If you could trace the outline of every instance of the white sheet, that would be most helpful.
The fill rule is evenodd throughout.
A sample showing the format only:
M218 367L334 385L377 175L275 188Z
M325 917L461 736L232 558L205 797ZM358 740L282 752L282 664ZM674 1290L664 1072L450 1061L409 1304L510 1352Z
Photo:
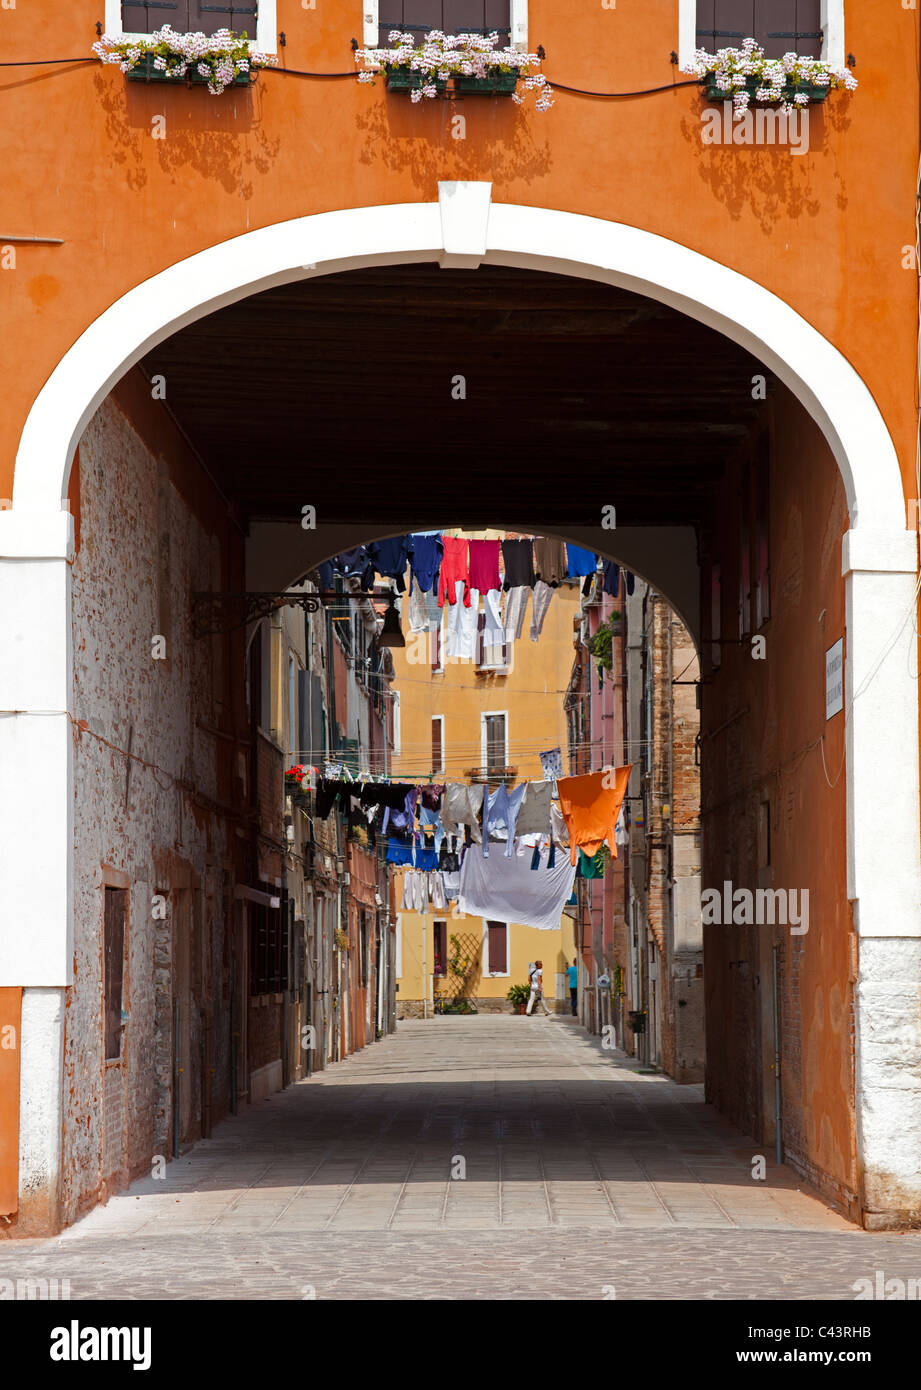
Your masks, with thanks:
M575 874L568 855L557 847L554 868L548 870L549 845L541 854L540 865L535 871L530 868L533 850L521 845L518 852L507 858L503 854L486 857L472 848L465 855L461 870L459 908L461 912L497 921L527 925L542 930L559 929L562 910L571 895Z

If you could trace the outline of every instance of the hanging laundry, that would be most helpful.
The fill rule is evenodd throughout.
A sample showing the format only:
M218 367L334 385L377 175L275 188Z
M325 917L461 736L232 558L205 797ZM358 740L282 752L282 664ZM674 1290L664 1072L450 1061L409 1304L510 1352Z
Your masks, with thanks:
M395 811L401 811L405 809L406 797L413 789L412 784L399 782L390 783L386 782L380 783L365 781L361 787L360 798L362 805L388 807Z
M557 747L539 754L545 781L551 782L562 775L563 768L561 748Z
M321 819L327 819L334 806L340 799L348 795L350 789L354 789L355 784L338 778L328 778L324 777L318 782L315 806L315 814Z
M418 786L407 786L404 800L403 808L394 808L388 803L382 827L382 833L386 834L390 830L409 832L413 831L415 826L415 810L419 792Z
M547 834L550 829L552 786L551 782L527 782L524 799L517 820L515 833L520 837L531 833Z
M442 808L442 823L447 833L458 834L460 825L465 825L470 828L473 839L478 845L481 841L480 824L480 814L483 802L484 786L480 784L469 786L465 783L447 783L445 789L445 793Z
M570 579L594 574L597 567L597 558L594 553L579 546L566 542L568 573Z
M556 843L568 848L569 844L569 833L564 816L558 805L554 803L551 807L551 836Z
M518 640L521 636L528 602L533 592L532 588L527 586L517 586L506 594L505 640L509 642Z
M442 874L436 871L428 873L428 893L432 911L444 911L446 907L446 899Z
M413 865L413 846L410 840L405 841L396 837L389 837L386 858L386 863L398 866Z
M579 848L578 855L577 877L588 879L599 879L604 877L604 849L599 849L594 856L587 856L583 850Z
M419 840L417 836L414 854L414 868L430 873L437 869L437 855L435 849L424 847Z
M613 560L603 560L603 578L602 591L613 597L618 597L620 584L620 566Z
M318 588L322 591L330 592L334 589L335 575L334 569L332 561L326 561L319 565L316 570Z
M575 868L560 854L552 868L547 866L548 852L542 853L538 872L530 872L532 853L524 848L508 858L500 854L487 858L475 853L467 854L463 860L458 908L462 912L496 921L521 924L543 930L559 930L562 910L572 890Z
M437 589L444 547L441 535L437 534L431 535L420 533L413 533L409 538L412 546L411 559L411 578L415 579L420 591L426 593Z
M455 600L448 610L445 648L447 657L457 660L474 660L476 652L476 640L479 611L479 592L470 587L467 597L468 607L462 600L463 581L457 580L455 587Z
M534 642L539 640L546 617L554 592L554 588L541 579L537 579L534 584L532 603L532 618L530 630L530 639Z
M616 858L617 850L615 831L618 816L627 788L631 767L627 766L610 770L558 780L558 793L561 809L569 831L571 864L575 865L579 847L592 856L605 841Z
M374 569L368 555L368 550L366 546L359 546L336 555L332 563L335 572L345 578L359 577L361 581L361 587L366 590L373 587L374 577Z
M438 869L446 873L458 873L460 868L459 860L456 848L456 836L452 835L449 837L445 835L439 855Z
M443 617L442 610L439 606L436 588L423 592L415 578L411 576L410 583L409 608L409 618L410 632L415 633L437 631L441 626Z
M635 588L635 575L630 571L624 570L626 591L628 596L632 596Z
M499 562L500 541L496 540L470 540L469 545L469 574L470 586L483 594L500 589Z
M530 539L522 538L520 539L504 539L501 544L505 575L503 587L507 592L519 587L534 587L533 544Z
M521 784L510 793L503 782L486 800L483 818L483 837L482 841L484 858L488 855L490 834L497 838L507 839L506 857L512 856L514 845L515 826L527 784ZM505 834L499 834L499 830L504 830Z
M397 591L402 594L405 590L405 571L412 555L412 538L410 534L373 542L367 546L368 555L378 575L395 580Z
M567 575L567 561L564 543L557 538L541 537L534 540L534 563L535 577L551 587L557 587Z
M462 603L469 608L470 602L469 555L469 544L465 537L443 537L444 551L439 576L439 586L438 603L442 608L446 597L450 606L455 605L461 598L457 588L459 584L463 585Z
M422 784L420 788L420 806L432 811L439 811L445 789L444 784Z
M451 902L457 901L460 889L460 870L442 872L442 878L445 896L446 901Z

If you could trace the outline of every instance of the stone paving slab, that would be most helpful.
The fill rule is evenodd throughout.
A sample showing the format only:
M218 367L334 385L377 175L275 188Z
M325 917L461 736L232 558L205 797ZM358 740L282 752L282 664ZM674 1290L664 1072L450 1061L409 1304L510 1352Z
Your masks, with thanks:
M761 1149L705 1104L701 1086L679 1087L664 1077L640 1075L635 1061L603 1049L574 1020L486 1017L402 1022L396 1034L220 1125L212 1137L166 1167L164 1179L144 1178L51 1241L0 1241L0 1277L70 1277L74 1298L303 1298L302 1284L329 1298L597 1298L605 1285L616 1285L618 1298L849 1298L859 1277L921 1277L921 1235L871 1236L852 1226L767 1153L767 1180L753 1181L750 1160Z

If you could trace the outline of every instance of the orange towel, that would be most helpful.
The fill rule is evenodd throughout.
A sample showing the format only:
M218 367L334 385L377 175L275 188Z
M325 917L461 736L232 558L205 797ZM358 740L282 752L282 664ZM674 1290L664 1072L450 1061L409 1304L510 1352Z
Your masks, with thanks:
M578 848L591 858L606 840L616 858L615 828L633 765L628 765L616 769L608 769L596 773L556 780L560 806L569 831L572 865L576 863Z

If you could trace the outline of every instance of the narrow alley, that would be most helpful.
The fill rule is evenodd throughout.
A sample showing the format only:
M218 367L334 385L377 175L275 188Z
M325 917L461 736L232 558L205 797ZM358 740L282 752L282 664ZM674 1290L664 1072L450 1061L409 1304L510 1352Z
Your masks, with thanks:
M765 1179L752 1178L758 1149L703 1101L701 1086L680 1086L603 1047L574 1019L483 1016L402 1021L395 1034L225 1122L187 1154L95 1209L53 1241L21 1241L0 1248L0 1276L68 1278L74 1299L361 1299L648 1298L654 1284L656 1298L854 1298L852 1285L878 1268L908 1277L919 1268L921 1236L871 1235L851 1226L767 1155Z

